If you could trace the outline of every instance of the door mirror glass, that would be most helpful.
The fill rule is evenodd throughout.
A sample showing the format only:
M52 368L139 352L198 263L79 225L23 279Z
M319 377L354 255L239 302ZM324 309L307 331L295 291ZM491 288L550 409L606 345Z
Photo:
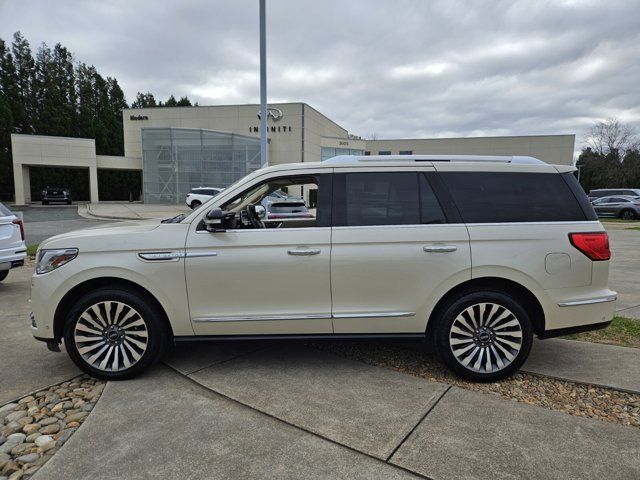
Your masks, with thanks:
M265 218L266 214L266 210L264 206L260 205L256 205L255 208L256 213L261 220L262 220Z

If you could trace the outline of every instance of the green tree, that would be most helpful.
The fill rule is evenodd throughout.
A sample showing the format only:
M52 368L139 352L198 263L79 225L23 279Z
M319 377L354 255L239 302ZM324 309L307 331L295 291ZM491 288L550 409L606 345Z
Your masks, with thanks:
M156 107L158 106L154 97L150 92L144 93L138 92L134 101L131 105L131 108L143 108Z
M13 62L15 66L16 74L16 87L20 102L12 112L15 129L17 133L34 133L33 124L35 101L33 94L33 89L35 73L35 62L32 55L29 43L18 30L14 35L14 39L12 45Z
M192 106L191 101L187 98L189 97L183 96L185 97L181 97L179 101L178 99L176 106L183 107L188 106Z

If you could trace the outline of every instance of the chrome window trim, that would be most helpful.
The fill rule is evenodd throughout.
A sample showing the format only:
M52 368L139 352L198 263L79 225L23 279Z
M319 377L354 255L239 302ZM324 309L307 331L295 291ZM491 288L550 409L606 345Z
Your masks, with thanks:
M584 299L562 302L558 303L558 307L566 307L586 305L601 303L612 302L617 300L617 295L609 295L609 296Z

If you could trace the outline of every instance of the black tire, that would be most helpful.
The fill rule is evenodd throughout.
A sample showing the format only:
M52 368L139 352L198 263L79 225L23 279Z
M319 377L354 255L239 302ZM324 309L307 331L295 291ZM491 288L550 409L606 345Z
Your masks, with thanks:
M620 218L624 220L634 220L636 217L636 215L634 211L629 209L625 209L627 210L623 210L620 214Z
M93 377L105 380L120 380L134 377L141 373L162 358L170 338L163 313L140 292L114 288L105 288L90 292L81 298L71 309L67 317L64 330L64 340L66 349L73 362L82 370ZM104 353L91 362L92 357L105 347ZM146 340L145 349L139 348L135 342L142 343ZM89 315L93 323L80 318L84 315ZM110 357L106 361L104 368L100 368L106 355ZM112 317L118 326L108 323ZM95 333L87 333L86 327L90 327ZM130 366L126 367L126 359L130 362ZM94 307L93 314L87 311ZM91 338L87 343L81 340ZM140 355L137 360L133 354ZM144 325L138 325L141 319ZM93 349L88 352L81 349ZM100 318L108 320L103 323Z
M47 205L50 203L46 200L42 200L42 205Z
M442 316L438 319L434 333L435 350L442 362L457 375L464 379L476 382L493 382L509 377L521 367L529 355L533 339L533 332L530 319L526 311L517 300L510 295L500 291L484 290L473 290L465 293L452 300L443 310ZM514 319L518 323L512 325Z
M191 202L191 208L194 210L198 208L202 204L199 200L195 200Z
M70 200L66 201L66 203L67 205L71 205L73 203L71 202L73 201Z
M10 270L3 270L5 271L0 271L0 282L6 279L8 275L9 271Z

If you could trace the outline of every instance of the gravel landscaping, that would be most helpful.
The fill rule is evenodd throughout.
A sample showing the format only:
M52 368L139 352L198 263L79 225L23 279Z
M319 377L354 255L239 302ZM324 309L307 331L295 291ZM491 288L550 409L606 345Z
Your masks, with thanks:
M456 377L426 352L409 346L379 342L325 342L309 344L313 347L372 365L383 367L418 376L430 380L457 386L462 388L501 396L507 399L554 410L577 416L597 419L640 428L640 394L634 394L611 389L523 373L518 373L508 379L499 382L482 384L467 382Z
M0 480L28 479L45 463L49 460L62 445L68 440L84 421L95 405L105 386L104 382L83 375L70 380L50 387L0 407Z

